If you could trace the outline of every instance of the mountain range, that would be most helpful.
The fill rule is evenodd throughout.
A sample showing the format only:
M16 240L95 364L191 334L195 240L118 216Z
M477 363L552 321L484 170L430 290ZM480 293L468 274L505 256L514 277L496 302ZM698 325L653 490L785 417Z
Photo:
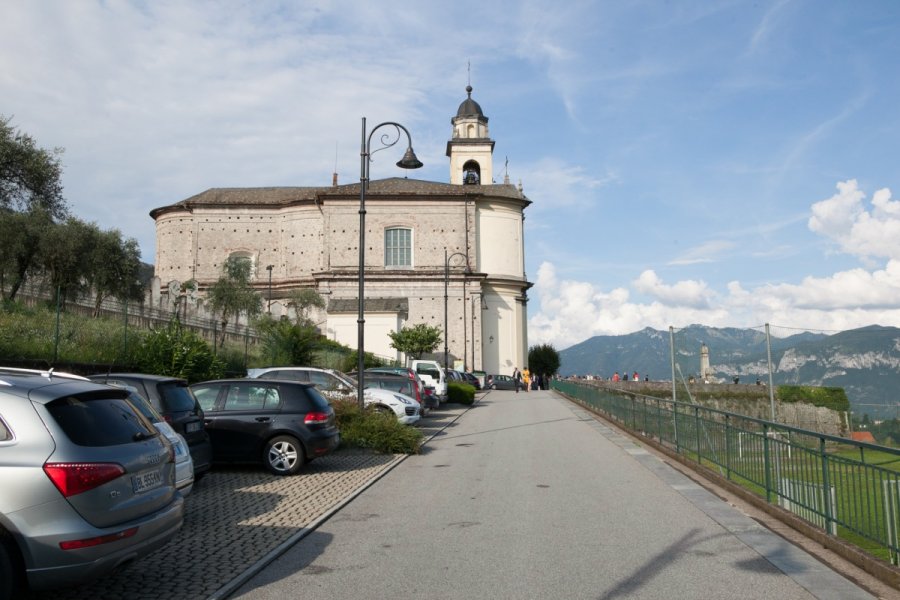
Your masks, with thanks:
M853 412L858 416L867 414L873 419L896 418L900 415L900 328L875 325L828 335L806 332L783 338L769 337L768 349L765 333L755 329L721 328L693 325L674 332L671 342L669 332L648 328L627 335L597 336L560 351L560 375L592 375L609 379L615 372L632 374L637 371L640 379L672 380L672 350L674 344L676 379L699 377L701 346L706 345L709 350L710 367L716 381L732 383L736 376L741 383L769 383L768 356L770 349L774 384L786 384L843 387L847 393Z

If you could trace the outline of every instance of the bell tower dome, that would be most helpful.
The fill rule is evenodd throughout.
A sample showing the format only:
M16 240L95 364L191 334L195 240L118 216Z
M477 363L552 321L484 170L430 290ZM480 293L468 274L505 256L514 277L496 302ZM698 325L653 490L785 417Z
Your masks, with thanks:
M467 98L460 105L456 116L451 119L452 127L452 138L447 144L446 154L450 159L450 183L460 185L489 185L493 184L492 159L494 141L489 138L488 119L484 114L480 106L471 96L473 88L469 84L466 88Z

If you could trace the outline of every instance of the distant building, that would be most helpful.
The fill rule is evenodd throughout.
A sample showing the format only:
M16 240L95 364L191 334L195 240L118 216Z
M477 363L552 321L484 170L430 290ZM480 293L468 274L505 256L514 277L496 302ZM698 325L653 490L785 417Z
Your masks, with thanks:
M452 133L446 149L451 171L449 184L396 177L370 182L366 196L365 344L367 352L402 361L406 358L390 347L389 332L421 322L444 330L445 251L450 258L447 299L449 360L492 373L511 374L514 367L527 365L527 291L530 287L524 271L524 210L532 202L505 176L502 184L494 183L492 160L494 141L489 137L488 120L467 86L467 96L452 119ZM286 314L288 293L299 288L313 288L327 300L327 307L320 316L323 334L355 349L357 342L360 183L338 185L336 174L330 187L215 188L150 212L156 224L156 273L163 296L169 282L196 280L201 294L220 276L223 262L237 255L251 260L255 285L266 298L271 282L271 313ZM443 343L436 355L443 360Z

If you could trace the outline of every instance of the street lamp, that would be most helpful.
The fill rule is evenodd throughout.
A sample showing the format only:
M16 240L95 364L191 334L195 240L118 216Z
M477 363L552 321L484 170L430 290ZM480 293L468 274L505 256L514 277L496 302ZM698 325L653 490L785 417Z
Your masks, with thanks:
M358 380L358 404L360 409L364 409L364 326L365 322L364 313L364 281L365 259L365 201L369 178L369 168L372 154L371 147L372 137L379 128L392 125L396 132L382 134L379 140L381 144L374 152L395 146L401 139L401 132L405 134L408 144L405 154L396 165L401 168L408 169L417 169L422 167L423 163L418 160L412 148L411 136L405 127L395 122L384 122L374 127L367 137L366 130L366 118L362 117L361 152L360 203L359 250L358 299L358 362L357 366Z
M448 256L446 247L445 249L444 276L444 368L449 370L448 331L448 294L449 272L449 265L451 259L458 256L464 258L466 262L466 266L465 273L470 273L471 271L468 265L468 256L460 252L456 252Z
M268 272L268 289L267 310L267 314L271 314L272 285L272 273L274 265L267 265L266 269Z

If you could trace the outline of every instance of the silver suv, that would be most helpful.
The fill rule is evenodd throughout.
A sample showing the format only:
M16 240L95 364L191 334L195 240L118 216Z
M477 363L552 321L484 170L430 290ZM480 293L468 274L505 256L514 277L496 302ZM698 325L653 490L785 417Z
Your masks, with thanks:
M0 369L0 600L18 597L29 586L35 590L61 587L94 579L123 564L163 546L178 530L183 522L184 500L175 487L174 453L168 440L127 400L129 392L50 372L28 372Z

